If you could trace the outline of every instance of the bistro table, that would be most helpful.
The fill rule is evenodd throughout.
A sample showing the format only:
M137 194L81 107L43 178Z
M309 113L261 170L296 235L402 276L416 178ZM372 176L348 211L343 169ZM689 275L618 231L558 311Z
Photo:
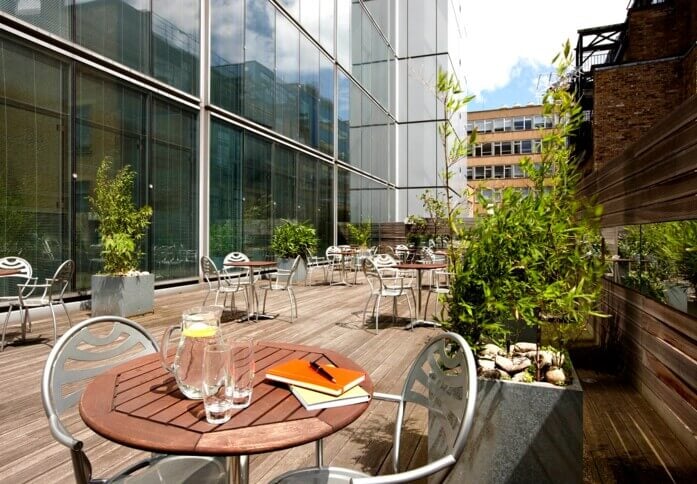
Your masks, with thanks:
M338 282L334 283L332 278L329 285L342 285L351 286L352 284L346 280L346 265L356 253L358 252L352 249L346 249L339 252L330 253L330 255L336 256L338 255L340 256L341 272L340 270L341 278Z
M278 262L272 261L253 261L242 261L226 262L224 267L236 267L249 268L251 280L250 288L252 300L254 304L255 309L254 313L250 313L245 319L250 321L253 317L257 321L260 319L271 319L275 318L275 315L263 313L259 313L258 303L258 299L255 287L256 277L255 279L255 274L263 269L271 268L276 266Z
M440 269L447 267L447 264L443 263L399 263L391 267L401 270L415 270L417 273L417 299L416 303L417 307L417 319L407 325L407 329L410 329L416 326L427 325L436 326L440 326L440 324L433 321L425 320L426 319L419 320L418 316L421 312L422 296L421 298L422 286L422 277L423 271L429 270Z
M187 400L180 392L173 377L162 367L159 354L153 354L131 360L100 375L87 385L81 398L79 410L83 421L94 431L107 439L129 447L157 453L216 456L227 456L230 462L231 482L249 483L248 455L284 449L312 442L335 433L355 420L368 408L369 402L308 412L290 391L287 385L264 380L265 370L278 363L297 358L363 371L355 362L336 352L315 347L268 342L257 342L255 350L256 373L252 401L249 407L235 411L231 419L223 425L207 424L202 400ZM367 374L360 386L372 395L374 385ZM321 452L321 446L318 442L316 451Z

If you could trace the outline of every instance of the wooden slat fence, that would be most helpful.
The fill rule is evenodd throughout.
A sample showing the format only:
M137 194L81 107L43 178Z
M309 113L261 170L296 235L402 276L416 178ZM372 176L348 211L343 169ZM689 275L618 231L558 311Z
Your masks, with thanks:
M614 348L622 354L631 380L693 456L697 457L697 319L653 300L635 291L606 280L603 289L603 309L613 317L600 320L601 335L608 348ZM584 179L580 188L583 194L594 197L605 207L600 225L607 227L692 219L697 218L697 96L693 96L656 125L645 135L600 171Z

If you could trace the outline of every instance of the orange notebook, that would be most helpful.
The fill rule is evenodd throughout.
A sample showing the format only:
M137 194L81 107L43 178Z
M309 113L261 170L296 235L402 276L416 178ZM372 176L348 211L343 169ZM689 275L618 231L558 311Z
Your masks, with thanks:
M267 370L265 376L267 379L301 387L336 396L340 395L359 384L365 380L365 373L344 368L339 368L332 365L322 365L322 368L334 378L336 383L312 368L309 361L296 359L281 363Z

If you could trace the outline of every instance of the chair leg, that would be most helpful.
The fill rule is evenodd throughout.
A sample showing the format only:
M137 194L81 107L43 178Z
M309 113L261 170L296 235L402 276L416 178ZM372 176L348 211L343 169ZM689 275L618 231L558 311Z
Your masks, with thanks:
M363 320L362 324L365 325L367 308L374 295L372 294L371 294L368 299L364 308L363 316ZM374 305L373 307L373 312L374 310Z
M247 316L247 318L248 322L251 318L250 306L249 301L249 297L247 293L248 291L246 287L245 287L243 291L245 301Z
M8 308L8 312L7 312L3 327L2 336L2 340L0 348L0 352L4 351L5 347L6 330L13 308L12 304L11 303Z
M375 322L376 336L378 333L378 326L380 307L380 300L381 298L378 294L377 300L376 307L377 305L377 310L375 313Z
M56 317L55 312L53 308L53 304L49 303L49 307L52 315L53 326L54 340L53 338L54 346L57 339L57 328Z
M395 297L393 297L393 305L392 316L393 325L396 321L396 318L398 310L397 307L397 298Z
M72 327L72 322L69 313L65 304L63 300L61 298L61 303L65 312L67 318L69 323L69 327Z
M265 309L266 301L268 293L268 289L265 288L264 291L263 305L262 309L262 313L265 313L266 311Z
M316 464L319 469L323 466L323 439L319 438L316 442Z
M294 299L293 292L290 286L289 288L288 286L287 290L289 298L290 306L290 318L292 323L294 319L293 316ZM297 315L297 308L296 310L296 317Z

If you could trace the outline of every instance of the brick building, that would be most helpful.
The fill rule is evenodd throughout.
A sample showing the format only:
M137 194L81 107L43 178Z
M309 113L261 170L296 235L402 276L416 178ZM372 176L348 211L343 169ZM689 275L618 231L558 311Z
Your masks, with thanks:
M504 188L511 187L526 191L530 184L519 164L521 158L529 156L533 162L539 161L541 140L552 126L553 119L542 115L542 105L529 105L468 112L467 132L477 129L477 141L468 157L467 179L469 187L492 201L498 201ZM483 210L474 196L474 213Z
M634 0L629 7L626 21L621 24L579 30L579 37L576 51L579 74L578 86L587 121L582 131L580 143L584 170L589 173L604 166L656 123L697 91L697 3L693 0Z

